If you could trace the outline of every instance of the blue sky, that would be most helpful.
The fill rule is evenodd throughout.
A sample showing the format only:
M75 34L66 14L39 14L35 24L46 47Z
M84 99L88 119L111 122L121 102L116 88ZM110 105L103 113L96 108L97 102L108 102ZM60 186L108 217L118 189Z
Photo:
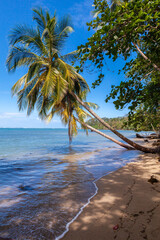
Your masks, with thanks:
M75 50L80 43L85 43L87 39L91 34L87 29L86 22L92 20L91 12L93 9L91 0L58 0L7 0L3 1L0 1L0 7L1 11L0 20L1 25L0 30L1 35L0 40L1 51L0 58L0 127L23 127L27 128L42 127L49 127L58 128L63 127L58 117L54 118L51 123L47 124L39 119L36 111L29 117L26 116L26 112L19 112L16 102L16 97L11 97L11 88L16 81L26 72L22 69L18 69L15 73L8 73L5 64L8 52L8 38L9 32L16 24L23 24L32 25L32 9L37 6L45 8L53 14L56 11L58 17L64 16L66 14L70 14L74 27L74 31L68 39L64 48L64 53L66 53ZM102 84L95 89L91 89L87 100L97 103L100 107L97 113L102 117L112 117L123 116L127 113L127 109L120 111L116 111L112 102L106 104L104 100L106 96L109 92L112 84L116 85L125 78L122 74L120 77L117 73L119 68L124 64L121 58L115 63L108 59L106 59L107 64L105 67L105 78ZM89 73L86 69L83 74L82 74L85 78L90 86L97 77L98 71L92 67Z

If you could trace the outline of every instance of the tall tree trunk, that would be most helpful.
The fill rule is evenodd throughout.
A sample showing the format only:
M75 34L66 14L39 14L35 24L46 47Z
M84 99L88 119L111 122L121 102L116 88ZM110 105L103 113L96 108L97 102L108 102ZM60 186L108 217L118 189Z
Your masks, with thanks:
M107 123L102 119L92 110L74 93L72 91L71 94L85 109L89 112L101 123L107 128L112 131L112 132L123 140L134 148L143 152L148 153L156 153L160 152L160 150L157 146L157 148L150 148L142 146L138 144L127 138L119 132L113 128Z
M129 150L136 150L134 148L119 141L100 131L94 128L87 124L82 122L78 119L75 117L76 121L78 121L80 124L89 129L92 131L93 131L102 136L110 140L123 147Z
M71 117L69 116L68 129L69 143L70 145L72 141L71 128Z
M69 96L67 96L69 107L69 116L68 129L69 143L70 145L72 141L72 136L71 129L72 125L71 127L71 117L72 113L71 104Z

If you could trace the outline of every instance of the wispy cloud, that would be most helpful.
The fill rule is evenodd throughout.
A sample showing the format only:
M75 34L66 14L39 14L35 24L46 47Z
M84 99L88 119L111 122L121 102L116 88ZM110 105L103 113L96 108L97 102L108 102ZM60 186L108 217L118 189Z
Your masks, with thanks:
M15 112L17 113L11 112L3 112L5 113L0 113L0 119L10 119L18 117L19 118L24 118L25 116L25 114L23 113L19 113Z
M32 4L32 8L39 7L40 7L46 10L50 10L46 7L46 4L44 0L37 0Z
M79 27L84 27L86 26L86 22L89 22L92 18L91 11L93 11L93 6L92 8L93 1L91 0L85 0L83 1L78 3L77 1L69 10L70 15L71 13L73 23L75 26L81 28Z
M58 119L52 119L51 121L54 123L59 123L61 121ZM43 121L38 117L36 117L37 122L38 121ZM47 126L50 122L49 123L46 119L46 122L44 119L45 124L47 124Z
M10 127L15 128L17 127L22 128L42 128L51 127L55 128L64 127L61 122L60 118L58 117L53 118L50 123L48 123L45 121L43 121L39 118L37 113L33 113L32 115L28 117L26 114L26 112L1 112L0 115L0 128Z

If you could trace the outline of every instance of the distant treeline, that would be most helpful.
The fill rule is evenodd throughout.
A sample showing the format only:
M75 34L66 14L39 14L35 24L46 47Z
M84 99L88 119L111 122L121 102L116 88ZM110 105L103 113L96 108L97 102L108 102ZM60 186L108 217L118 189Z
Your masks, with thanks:
M103 120L113 127L118 130L132 130L133 128L127 124L127 122L128 118L126 117L109 118L104 118L106 117L102 118ZM106 129L105 127L94 118L92 119L91 119L85 122L89 125L97 129Z

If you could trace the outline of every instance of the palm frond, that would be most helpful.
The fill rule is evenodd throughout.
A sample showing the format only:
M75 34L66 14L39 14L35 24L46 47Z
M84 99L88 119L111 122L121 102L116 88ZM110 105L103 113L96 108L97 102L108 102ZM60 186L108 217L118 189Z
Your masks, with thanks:
M34 63L32 64L31 64L28 70L27 79L26 80L27 82L31 80L35 75L39 75L39 73L41 66L39 64L35 63Z
M18 94L16 93L19 91L23 84L25 84L27 78L27 74L26 74L18 80L13 86L11 90L12 91L12 95Z
M54 70L50 65L48 71L49 72L47 72L45 81L44 82L41 92L46 98L48 96L53 93L51 92L54 92L54 89L56 85L57 79L57 75L56 75Z
M68 38L69 34L73 32L74 31L72 26L71 25L71 21L69 16L65 16L67 17L63 17L57 24L55 30L55 32L58 37L58 48L59 50L63 48L61 47L63 47L65 43L67 38Z
M34 85L36 80L34 78L29 84L25 85L22 89L17 92L17 103L20 111L25 110L27 108L28 102L27 96L29 92Z
M18 44L21 44L21 46L26 47L26 45L28 49L28 47L33 51L35 51L35 53L47 56L48 54L47 50L44 45L41 39L41 37L39 31L35 29L30 27L30 28L25 25L18 25L17 27L13 29L10 33L9 38L10 45L17 45L18 48Z
M97 104L90 102L83 102L89 107L97 110L98 108L99 110L99 106Z
M27 49L23 47L18 47L20 48L14 47L10 50L10 52L7 59L6 64L9 71L14 70L18 67L23 66L27 66L33 63L36 58L35 54L34 54Z
M61 57L62 60L65 61L70 62L76 59L77 56L79 52L79 50L74 50L76 51L73 51L69 53L62 56Z
M42 8L34 8L33 11L33 20L35 20L37 24L38 28L42 33L46 27L47 23L46 22L45 16L43 11Z

